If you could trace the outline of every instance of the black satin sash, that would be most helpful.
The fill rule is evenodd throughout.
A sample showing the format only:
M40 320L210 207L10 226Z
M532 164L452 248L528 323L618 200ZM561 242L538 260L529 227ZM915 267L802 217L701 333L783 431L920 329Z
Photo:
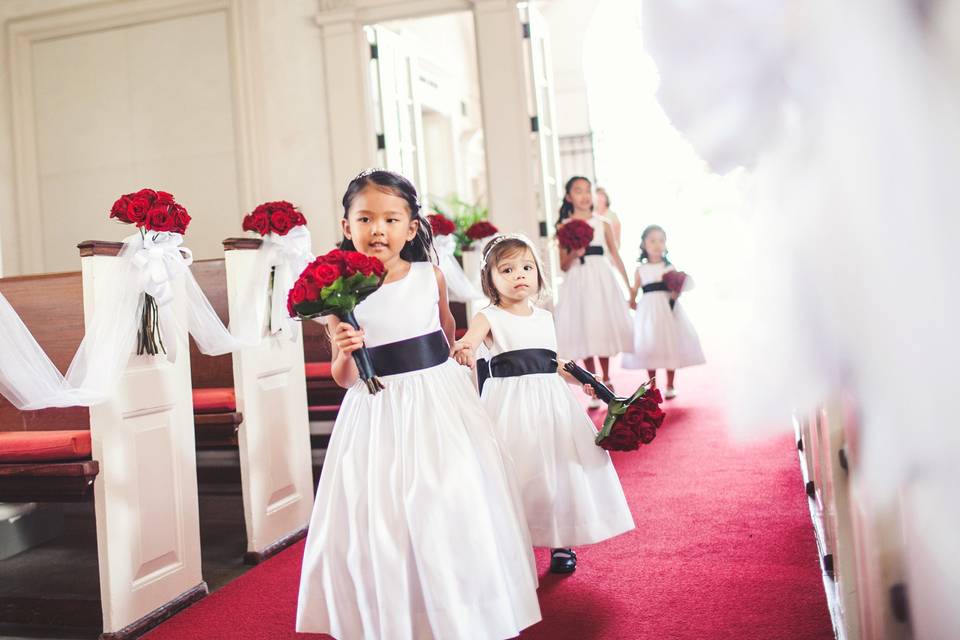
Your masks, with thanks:
M523 349L510 351L499 354L489 360L481 359L477 361L478 386L481 393L485 381L491 377L499 378L548 373L556 373L557 367L556 352L546 349Z
M444 333L439 330L432 333L413 338L368 348L375 372L379 376L395 375L429 368L440 365L448 359L450 349Z
M604 250L603 246L595 245L591 245L585 248L585 255L604 255Z

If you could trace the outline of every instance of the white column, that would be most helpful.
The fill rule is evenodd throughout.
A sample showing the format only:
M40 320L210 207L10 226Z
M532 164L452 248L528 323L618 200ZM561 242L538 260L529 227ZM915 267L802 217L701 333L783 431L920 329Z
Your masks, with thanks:
M376 144L369 91L369 46L356 10L351 7L320 12L316 20L321 29L323 48L325 78L333 188L339 198L348 183L358 172L374 163Z
M491 221L505 232L521 231L533 239L539 236L539 208L537 199L536 162L532 140L523 43L523 29L515 0L474 0L475 27L488 184L488 198Z

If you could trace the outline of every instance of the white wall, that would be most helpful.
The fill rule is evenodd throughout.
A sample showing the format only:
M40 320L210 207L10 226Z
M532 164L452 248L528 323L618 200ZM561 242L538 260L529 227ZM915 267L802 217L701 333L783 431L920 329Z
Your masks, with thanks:
M310 222L317 250L329 247L336 236L338 188L332 189L321 44L314 0L193 0L119 0L114 2L26 0L0 0L0 20L4 21L0 89L0 238L3 275L75 269L80 265L74 244L83 239L120 239L133 229L106 220L115 196L147 185L172 192L194 217L185 242L198 258L220 256L222 238L240 234L240 218L261 200L284 198L301 206Z

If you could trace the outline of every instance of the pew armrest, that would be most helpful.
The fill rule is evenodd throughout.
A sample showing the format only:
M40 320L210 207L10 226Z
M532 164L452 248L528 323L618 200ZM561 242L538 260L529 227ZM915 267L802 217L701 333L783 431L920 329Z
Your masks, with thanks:
M99 462L94 460L72 462L56 463L24 463L0 464L0 502L83 502L92 498L94 481L99 472Z

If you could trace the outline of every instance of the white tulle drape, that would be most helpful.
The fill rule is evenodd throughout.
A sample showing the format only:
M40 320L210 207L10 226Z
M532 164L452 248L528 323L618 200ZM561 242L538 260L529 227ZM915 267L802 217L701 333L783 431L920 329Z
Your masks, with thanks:
M434 243L439 259L438 266L443 274L447 285L449 301L454 302L468 303L485 298L484 294L467 276L455 258L456 241L452 235L442 235L434 237Z
M960 345L953 332L960 322L960 297L955 295L955 247L960 221L955 214L956 168L960 163L958 82L948 54L951 44L937 35L936 4L902 0L807 1L689 0L682 2L645 2L642 19L646 46L658 65L661 83L658 96L666 112L710 166L721 173L739 164L750 169L747 218L754 235L729 253L739 273L738 334L730 338L740 361L730 393L734 427L744 434L763 434L784 423L790 409L808 409L839 388L854 392L862 412L863 481L877 499L890 498L904 481L922 469L951 468L960 449L960 435L951 401Z
M134 353L144 293L152 295L158 304L160 335L168 360L175 361L177 357L177 331L190 332L201 352L208 355L219 355L239 349L244 344L231 335L217 315L191 273L192 253L182 246L183 235L172 233L149 233L142 237L139 233L127 237L117 259L116 268L102 276L107 280L94 285L117 292L98 306L64 379L6 300L0 298L0 348L0 390L17 408L29 410L51 407L97 404L110 398L130 357ZM174 284L183 278L188 321L185 327L173 311Z
M231 330L236 337L245 343L258 344L264 335L260 314L256 312L268 294L271 272L273 273L273 286L269 301L269 334L287 333L291 339L295 339L295 321L290 318L287 309L288 294L302 271L315 257L311 249L312 242L310 233L306 226L298 226L290 230L286 235L266 234L258 251L252 270L252 279L245 291L240 307L250 311L239 318L231 318Z

